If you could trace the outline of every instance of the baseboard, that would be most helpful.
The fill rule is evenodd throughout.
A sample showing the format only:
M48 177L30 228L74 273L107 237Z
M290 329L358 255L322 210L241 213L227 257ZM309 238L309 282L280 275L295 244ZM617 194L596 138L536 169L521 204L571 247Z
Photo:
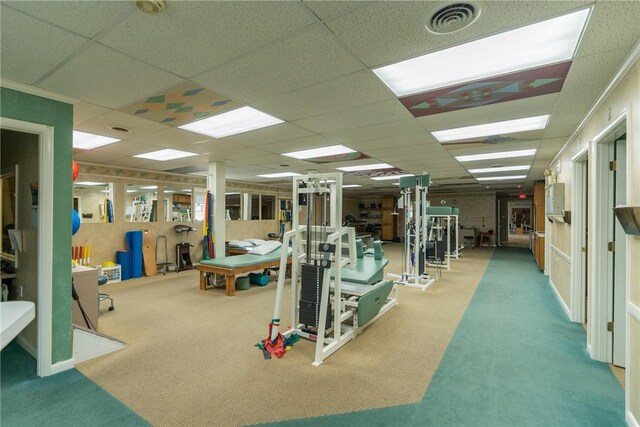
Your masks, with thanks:
M626 421L629 427L640 427L640 423L638 423L638 421L631 412L632 411L627 410L626 413Z
M22 337L23 336L18 335L15 340L19 345L33 357L37 360L37 352L35 348L27 342L27 340Z
M588 343L586 348L588 355L592 358L590 359L594 359L591 345L589 344Z
M53 375L70 369L74 368L74 362L72 358L70 359L64 360L51 365L51 371L49 375Z
M560 295L555 285L551 279L550 277L549 279L549 284L554 292L555 295L561 306L564 310L567 317L567 320L571 321L571 312Z

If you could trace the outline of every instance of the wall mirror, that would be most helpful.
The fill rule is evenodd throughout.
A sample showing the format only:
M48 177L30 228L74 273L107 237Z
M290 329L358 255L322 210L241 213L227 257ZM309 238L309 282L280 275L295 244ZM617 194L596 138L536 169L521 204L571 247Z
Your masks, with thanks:
M238 192L226 192L225 195L225 216L226 220L239 220L241 211L241 194Z
M175 186L164 186L164 217L166 222L189 222L193 220L192 195L192 189L184 185L179 186L173 185Z
M265 220L271 220L275 219L276 197L273 195L261 195L260 198L261 199L260 204L260 219Z
M14 246L11 241L9 230L14 230L17 226L17 211L16 174L15 168L10 168L12 169L1 175L0 184L1 201L0 202L2 217L1 226L2 224L2 241L1 246L2 258L14 261L17 251L14 251Z
M84 181L77 181L73 183L73 207L78 213L83 223L113 223L113 189L114 187L112 182Z
M130 184L125 186L126 191L125 198L125 221L130 222L156 222L158 209L157 200L157 185L135 184Z
M195 187L193 191L194 199L193 210L193 218L194 222L204 222L205 218L206 195L207 191L205 187Z

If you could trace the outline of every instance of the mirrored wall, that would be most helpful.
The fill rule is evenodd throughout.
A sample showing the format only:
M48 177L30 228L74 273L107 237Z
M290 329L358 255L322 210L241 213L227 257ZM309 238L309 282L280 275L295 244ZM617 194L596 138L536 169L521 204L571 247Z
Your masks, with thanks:
M77 211L80 216L82 223L113 223L113 190L114 186L112 182L82 181L75 181L73 184L73 208Z
M239 220L241 212L241 192L229 192L225 194L225 206L226 212L225 216L226 220Z
M157 185L130 184L125 186L126 191L125 198L125 222L156 222L158 219L158 210Z
M192 202L192 189L183 185L181 186L173 185L175 186L164 186L164 216L165 222L190 222L194 220Z

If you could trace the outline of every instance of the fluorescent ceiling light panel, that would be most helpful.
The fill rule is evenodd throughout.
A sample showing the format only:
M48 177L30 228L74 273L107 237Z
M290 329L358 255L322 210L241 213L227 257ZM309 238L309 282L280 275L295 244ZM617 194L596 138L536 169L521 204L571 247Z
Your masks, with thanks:
M74 185L87 186L103 186L107 185L105 183L88 181L78 181L80 182L75 182Z
M178 128L218 138L234 135L278 124L285 122L284 121L250 107L247 106L216 115L181 126Z
M485 173L506 172L517 171L528 170L530 169L530 165L522 165L520 166L516 166L496 167L484 168L474 169L470 169L468 173L475 174Z
M549 115L538 116L525 118L484 124L452 129L437 131L432 132L433 136L441 143L489 136L509 134L535 130L544 129L548 123Z
M171 149L163 149L156 151L135 155L133 157L148 159L152 160L165 161L198 155L195 153Z
M374 73L399 97L481 79L500 74L504 74L565 61L573 58L592 8L586 8L565 15L532 24L484 38L375 69Z
M526 150L519 150L503 152L497 152L480 154L470 155L457 156L455 157L457 161L462 162L500 159L521 157L534 156L536 152L536 149L528 149Z
M341 186L344 188L355 188L362 187L361 185L355 184L348 184L346 185Z
M88 150L114 143L120 141L120 139L113 138L79 131L73 130L73 148Z
M142 189L157 189L157 186L153 186L153 185L151 186L145 186L139 187Z
M300 176L300 174L291 172L281 172L283 173L278 173L268 174L258 175L258 177L271 178L280 178L289 177Z
M404 177L415 176L412 174L400 174L398 175L383 176L377 177L371 177L372 180L380 181L387 180L391 180L398 179L402 177Z
M356 166L340 167L336 169L341 170L347 172L359 171L372 170L386 169L393 168L393 166L385 163L381 163L377 164L361 165Z
M285 153L281 155L303 160L329 156L352 153L357 151L342 145L335 145L333 146L305 150L293 152Z
M525 179L527 175L516 175L512 176L504 176L484 177L477 177L476 179L479 181L497 181L510 180Z

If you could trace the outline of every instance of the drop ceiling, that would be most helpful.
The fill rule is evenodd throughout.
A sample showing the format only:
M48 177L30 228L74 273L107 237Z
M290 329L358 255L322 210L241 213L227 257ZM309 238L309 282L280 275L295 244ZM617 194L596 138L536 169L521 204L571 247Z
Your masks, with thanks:
M409 173L431 173L437 191L490 191L529 188L534 181L542 179L544 169L567 140L640 39L640 2L614 1L583 2L577 1L502 1L474 2L483 12L471 27L446 35L434 35L424 28L434 2L339 2L305 1L259 2L182 1L166 0L166 11L154 16L142 14L132 1L1 1L1 52L0 71L3 84L19 83L74 99L74 129L122 139L119 143L87 151L74 150L74 157L81 161L161 171L184 170L205 171L210 161L226 162L229 179L288 185L286 180L269 180L256 175L281 172L332 171L346 163L316 163L284 157L281 153L341 144L372 157L347 164L385 163ZM415 117L371 70L377 67L446 48L592 5L594 9L561 91L482 106ZM248 105L285 121L277 125L217 140L137 115L131 105L141 105L156 95L175 93L175 87L200 87L238 106ZM508 141L485 141L473 144L440 144L429 132L550 113L548 128ZM477 183L467 169L522 164L517 158L461 164L453 156L529 148L538 148L525 181L496 184ZM193 152L198 156L163 162L131 157L138 154L167 148ZM352 191L397 191L390 181L373 181L365 176L345 174L345 183L364 185ZM128 133L113 131L113 126L128 128Z

